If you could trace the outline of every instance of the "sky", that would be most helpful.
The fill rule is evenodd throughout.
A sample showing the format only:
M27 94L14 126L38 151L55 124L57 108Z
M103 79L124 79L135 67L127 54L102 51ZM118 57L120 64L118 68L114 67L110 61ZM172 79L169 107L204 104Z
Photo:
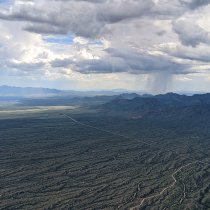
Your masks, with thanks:
M184 91L195 91L210 92L210 0L33 0L0 0L0 85L9 85L27 87L45 87L63 89L88 90L122 89L158 93Z

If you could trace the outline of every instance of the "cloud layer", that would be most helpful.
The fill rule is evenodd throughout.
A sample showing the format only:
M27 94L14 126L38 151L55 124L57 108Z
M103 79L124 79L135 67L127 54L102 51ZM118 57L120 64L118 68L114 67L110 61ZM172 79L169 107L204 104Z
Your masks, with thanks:
M0 4L0 28L2 32L0 36L0 63L2 67L2 72L12 75L28 75L35 78L38 74L51 80L62 77L74 79L82 80L83 75L93 74L112 74L112 75L124 73L136 75L148 75L152 77L156 74L158 78L165 78L165 83L168 83L168 78L174 75L181 75L185 76L193 74L209 74L210 58L206 52L210 52L209 42L210 44L210 14L209 16L210 0L176 0L172 1L166 0L65 0L50 0L50 2L45 0L25 1L17 0L12 3L6 4Z

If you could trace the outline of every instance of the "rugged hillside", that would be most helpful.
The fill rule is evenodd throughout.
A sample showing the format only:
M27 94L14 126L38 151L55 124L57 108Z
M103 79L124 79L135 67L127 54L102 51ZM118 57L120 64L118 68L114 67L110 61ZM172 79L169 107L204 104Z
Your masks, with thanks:
M102 105L99 108L107 112L116 113L120 113L124 112L129 113L134 113L144 115L158 115L164 117L178 117L178 116L182 117L187 116L185 117L204 115L208 115L210 108L210 94L197 95L189 96L176 94L172 93L169 93L164 95L150 96L144 97L146 96L140 96L133 99L127 99L117 98Z
M21 105L32 106L49 106L68 105L80 105L91 106L100 105L116 99L116 100L127 99L132 99L136 97L139 97L139 95L134 93L124 93L126 94L114 95L99 95L86 97L78 95L74 96L75 95L57 95L52 97L42 98L27 98L21 100L20 103Z
M111 111L121 111L136 112L140 112L155 111L159 111L165 109L167 106L158 99L154 98L146 98L138 97L130 100L126 99L115 99L101 106L102 109L105 109Z

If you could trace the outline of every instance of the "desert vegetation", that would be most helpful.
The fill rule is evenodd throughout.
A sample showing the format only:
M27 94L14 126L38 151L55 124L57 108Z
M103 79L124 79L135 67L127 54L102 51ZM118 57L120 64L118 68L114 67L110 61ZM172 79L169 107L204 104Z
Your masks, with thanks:
M205 121L204 116L199 118L175 118L152 116L135 119L125 116L107 114L103 112L95 113L80 113L73 110L52 110L41 117L41 113L33 113L26 117L17 117L13 119L1 119L0 128L0 163L1 167L0 192L0 209L9 209L210 209L210 164L209 121ZM77 121L71 120L69 116Z

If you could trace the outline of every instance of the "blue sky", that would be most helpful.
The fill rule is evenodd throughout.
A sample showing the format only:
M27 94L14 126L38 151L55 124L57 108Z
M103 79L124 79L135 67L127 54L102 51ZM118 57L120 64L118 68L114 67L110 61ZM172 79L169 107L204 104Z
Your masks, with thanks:
M9 7L7 6L13 5L11 4L15 1L11 0L0 0L0 6Z
M50 36L43 37L43 40L50 43L61 44L65 45L69 45L73 43L73 37L74 39L73 35L57 35L59 36L54 36L48 37Z

